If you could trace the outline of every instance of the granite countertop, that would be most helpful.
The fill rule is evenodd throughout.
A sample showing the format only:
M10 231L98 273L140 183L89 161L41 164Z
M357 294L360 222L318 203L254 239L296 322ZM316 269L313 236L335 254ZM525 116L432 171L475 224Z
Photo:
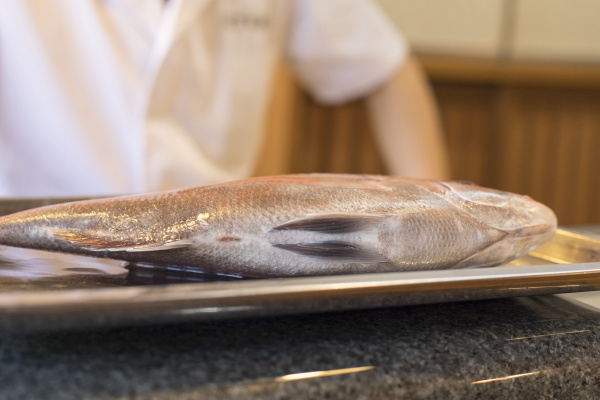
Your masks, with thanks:
M408 398L564 398L594 399L600 397L600 315L597 311L571 303L558 296L543 296L391 308L374 310L165 326L55 333L0 334L0 398L5 399L211 399L308 398L349 399ZM293 375L315 371L329 371L324 374Z
M161 324L133 328L91 329L30 333L0 330L0 399L244 399L347 399L434 398L454 399L473 398L567 398L600 399L600 310L569 301L566 296L536 296L305 315L169 325ZM596 227L585 233L598 233ZM82 268L65 264L64 268ZM591 295L600 298L600 291Z

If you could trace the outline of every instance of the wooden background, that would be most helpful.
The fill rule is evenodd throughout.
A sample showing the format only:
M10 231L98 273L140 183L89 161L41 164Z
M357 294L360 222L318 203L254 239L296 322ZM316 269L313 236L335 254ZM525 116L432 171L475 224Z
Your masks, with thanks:
M440 109L450 155L453 178L472 181L481 185L529 195L554 209L562 225L600 223L600 153L600 71L593 67L569 65L514 64L421 56L422 61L431 80ZM385 168L377 151L367 113L361 100L334 107L319 106L295 84L288 71L282 68L278 73L268 124L263 156L255 175L304 172L386 173Z

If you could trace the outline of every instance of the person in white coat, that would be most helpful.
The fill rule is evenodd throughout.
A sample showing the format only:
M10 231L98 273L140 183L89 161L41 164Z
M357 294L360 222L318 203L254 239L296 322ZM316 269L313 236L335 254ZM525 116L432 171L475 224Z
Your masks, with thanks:
M447 159L430 92L404 40L386 20L378 9L365 0L5 0L0 13L0 197L42 196L108 195L162 190L213 183L246 177L252 173L261 145L265 109L274 67L282 57L289 63L299 80L321 103L334 104L366 96L385 160L393 174L417 177L447 178Z

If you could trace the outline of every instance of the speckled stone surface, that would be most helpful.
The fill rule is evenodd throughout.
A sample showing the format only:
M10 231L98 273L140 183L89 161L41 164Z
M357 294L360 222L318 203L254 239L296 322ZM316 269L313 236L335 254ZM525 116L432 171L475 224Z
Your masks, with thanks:
M465 398L567 398L600 399L600 314L593 310L579 307L553 295L507 299L277 318L112 330L20 335L0 333L0 399L294 399ZM326 371L368 366L374 367L361 372L282 382L281 376L312 371Z

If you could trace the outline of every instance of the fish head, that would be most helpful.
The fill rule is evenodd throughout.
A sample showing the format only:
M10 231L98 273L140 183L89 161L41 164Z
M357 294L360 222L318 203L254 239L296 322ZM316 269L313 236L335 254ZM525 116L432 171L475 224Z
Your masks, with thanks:
M476 220L490 227L506 233L501 239L475 257L486 259L496 258L501 259L506 254L515 254L513 259L524 255L541 245L552 237L557 227L557 219L555 214L550 208L526 195L517 194L458 182L438 182L443 188L443 195L446 200L467 213Z

